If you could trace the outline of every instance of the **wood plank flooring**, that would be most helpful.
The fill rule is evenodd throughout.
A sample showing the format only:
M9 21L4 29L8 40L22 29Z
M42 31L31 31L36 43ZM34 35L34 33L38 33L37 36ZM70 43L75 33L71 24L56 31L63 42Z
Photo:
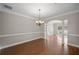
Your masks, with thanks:
M48 41L46 41L46 40L41 38L36 40L32 41L22 44L14 46L8 48L2 49L0 54L3 55L79 55L79 49L78 48L66 45L67 46L62 45L60 41L59 43L58 40L55 36L53 37L48 39Z

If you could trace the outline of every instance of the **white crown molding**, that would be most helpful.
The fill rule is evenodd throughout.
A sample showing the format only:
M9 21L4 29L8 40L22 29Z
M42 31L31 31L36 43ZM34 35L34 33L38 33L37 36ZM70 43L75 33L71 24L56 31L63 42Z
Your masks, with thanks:
M43 32L31 32L27 33L21 33L9 34L0 35L0 37L6 37L15 36L22 35L26 35L37 34L41 34Z
M36 18L29 16L16 12L15 11L2 8L0 8L0 11L3 12L15 15L25 17L29 19L36 19Z
M72 11L65 13L58 15L51 17L45 18L48 20L54 19L54 18L63 16L73 14L79 12L79 10L75 10L73 11Z

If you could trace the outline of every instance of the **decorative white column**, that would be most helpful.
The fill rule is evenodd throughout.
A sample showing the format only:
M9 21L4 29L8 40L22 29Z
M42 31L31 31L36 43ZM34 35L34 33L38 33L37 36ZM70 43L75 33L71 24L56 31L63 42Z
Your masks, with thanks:
M47 39L47 24L45 22L44 27L44 29L45 33L44 31L45 35L44 33L45 39Z
M64 44L64 20L62 20L62 44Z

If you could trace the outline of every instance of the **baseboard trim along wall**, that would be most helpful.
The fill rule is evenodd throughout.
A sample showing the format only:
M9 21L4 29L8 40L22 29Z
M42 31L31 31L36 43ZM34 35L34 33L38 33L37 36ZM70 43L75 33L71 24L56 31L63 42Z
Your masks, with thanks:
M0 49L8 48L9 47L17 45L28 42L34 40L41 38L44 38L42 35L40 36L34 37L27 40L25 40L17 42L12 43L12 44L1 46ZM30 32L28 33L22 33L12 34L0 35L0 39L1 38L13 37L21 35L35 35L39 34L43 34L45 33L37 32ZM3 43L5 43L4 41Z
M72 46L78 48L79 48L79 46L71 43L69 43L66 45Z
M70 43L67 44L70 46L71 46L79 48L79 45ZM79 35L77 34L68 34L68 36L79 37Z
M41 38L44 38L42 37L39 37L35 38L23 41L12 44L1 47L0 48L1 49L2 49L14 46L21 44L28 42Z

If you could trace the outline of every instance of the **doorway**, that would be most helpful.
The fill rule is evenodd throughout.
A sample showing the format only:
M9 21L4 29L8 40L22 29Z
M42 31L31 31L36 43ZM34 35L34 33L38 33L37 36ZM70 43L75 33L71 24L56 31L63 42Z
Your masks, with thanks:
M47 42L49 38L53 37L54 39L58 39L58 43L62 44L67 45L68 39L68 27L67 29L68 25L68 20L51 20L53 21L49 21L46 25L45 27L45 31Z

